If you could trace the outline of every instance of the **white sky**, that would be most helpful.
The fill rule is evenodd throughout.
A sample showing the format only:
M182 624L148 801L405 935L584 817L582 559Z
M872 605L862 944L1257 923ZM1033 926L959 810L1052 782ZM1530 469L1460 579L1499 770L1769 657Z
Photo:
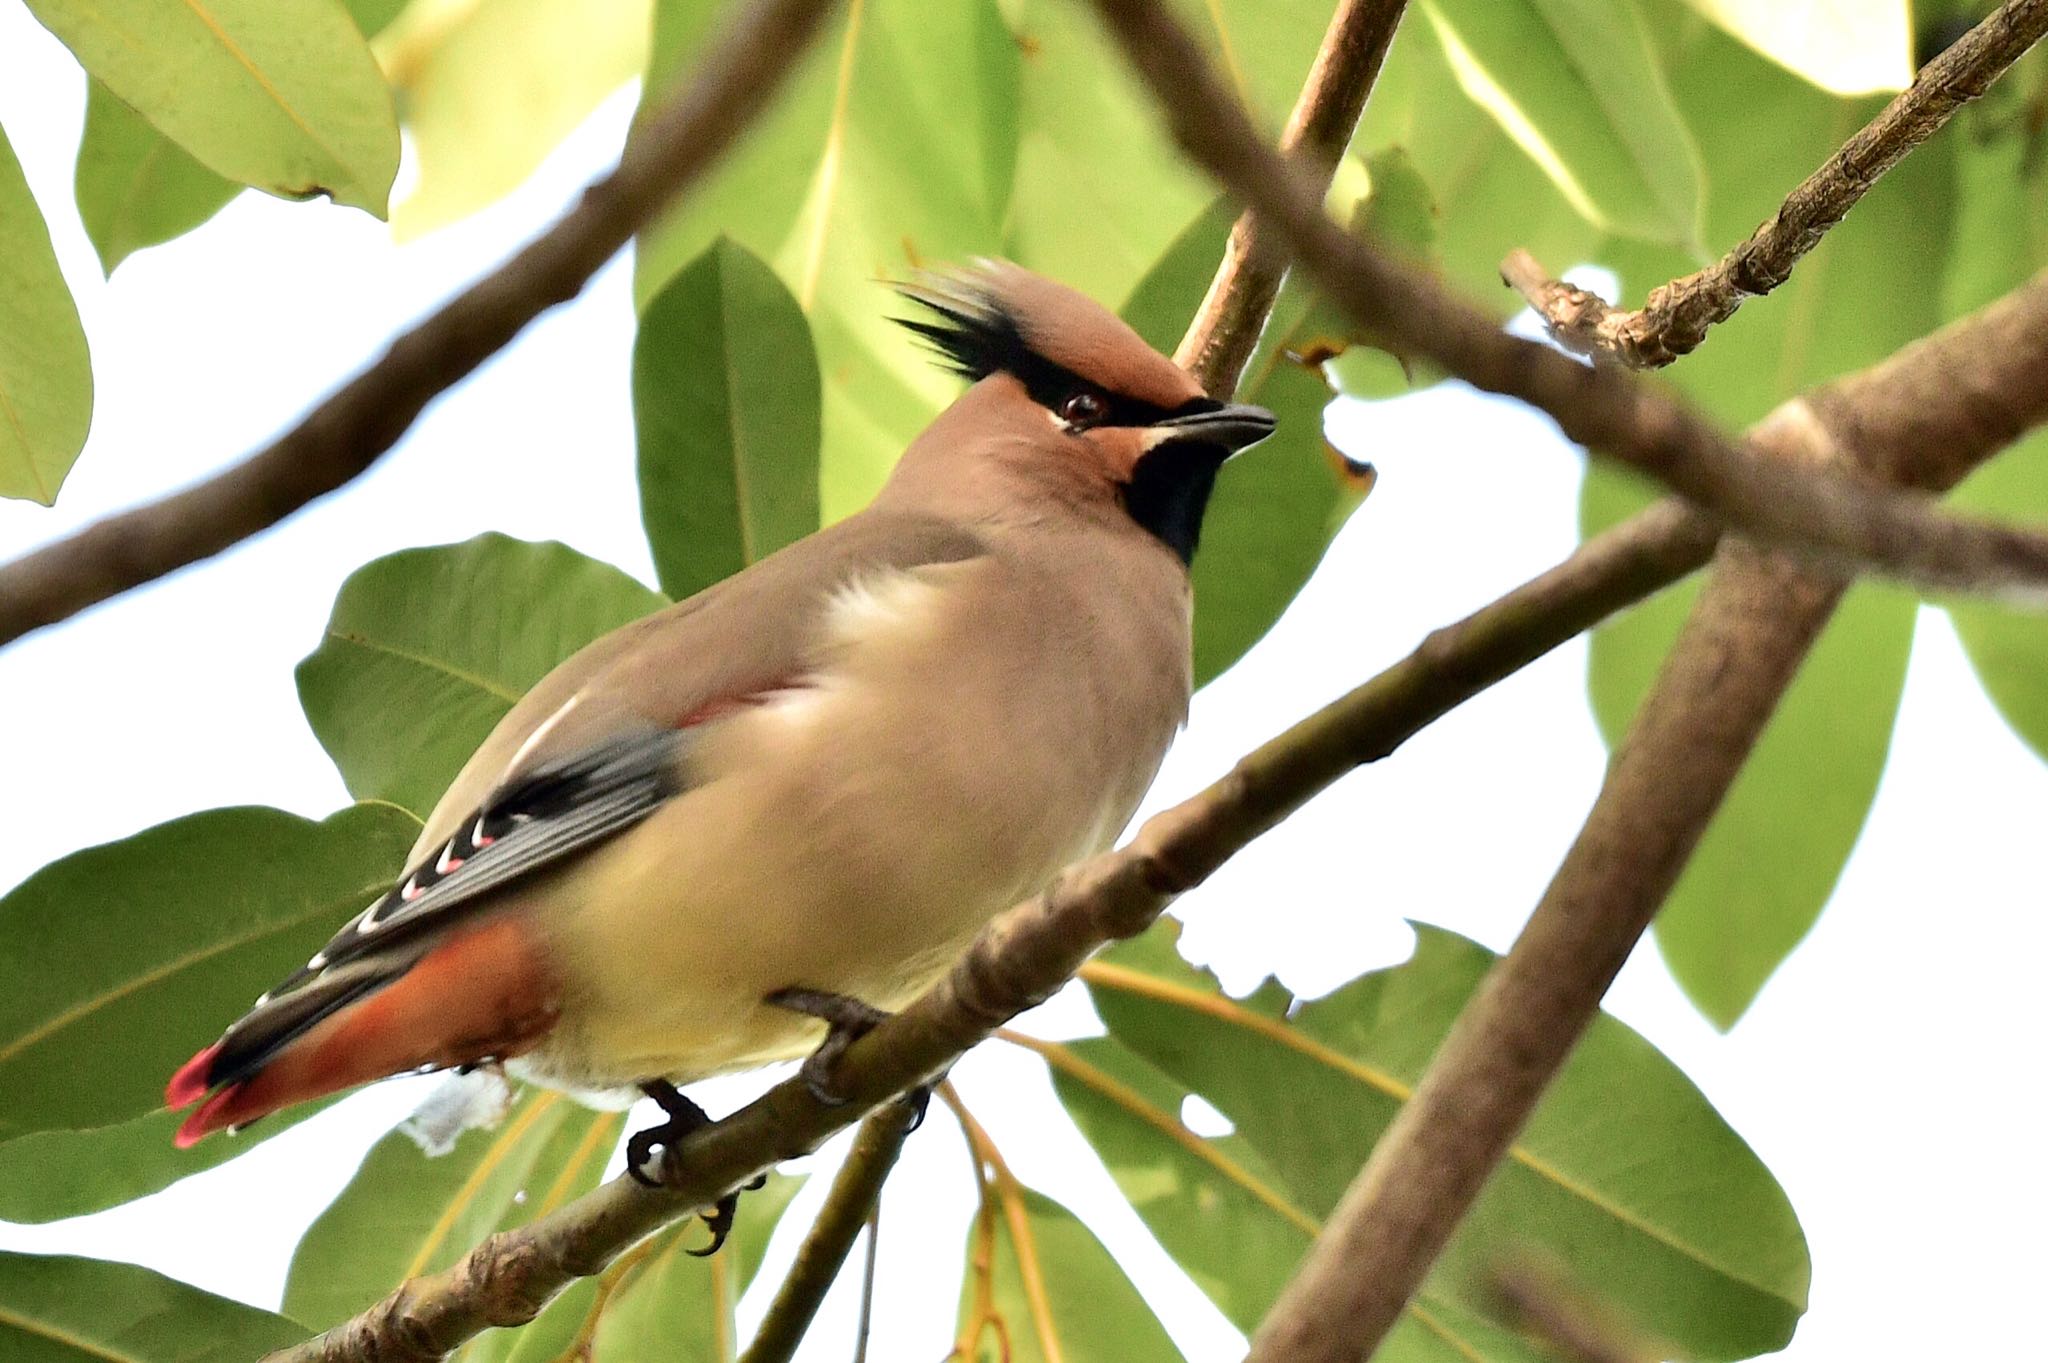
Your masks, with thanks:
M1924 611L1892 755L1865 837L1826 916L1731 1035L1719 1036L1689 1009L1649 947L1635 954L1609 1003L1691 1075L1784 1183L1803 1220L1815 1260L1812 1309L1786 1359L2040 1356L2031 1326L2045 1259L2035 1231L2048 1211L2035 1047L2048 1016L2037 978L2048 936L2041 891L2048 777L1985 702L1942 615ZM337 586L360 563L400 547L459 540L486 529L562 541L651 579L634 497L627 373L632 318L624 261L438 405L369 478L229 556L0 652L0 888L62 854L204 807L260 802L319 816L347 798L299 713L290 670L317 641ZM399 250L366 215L245 194L203 231L130 260L105 284L69 201L83 84L68 57L18 6L0 6L0 116L50 222L92 344L98 401L92 441L53 511L0 502L0 555L20 551L229 462L275 433L404 325L547 222L614 153L631 106L615 99L516 196L485 215ZM1269 972L1311 994L1406 954L1410 916L1506 947L1590 805L1604 760L1583 696L1584 646L1572 645L1461 710L1388 761L1350 777L1183 902L1187 948L1241 989ZM1287 618L1244 664L1203 694L1147 808L1181 799L1258 741L1399 657L1425 633L1552 563L1571 549L1579 459L1540 418L1448 388L1335 420L1339 440L1380 467L1381 484ZM136 1260L217 1291L275 1308L297 1235L352 1174L360 1152L418 1099L419 1080L379 1086L219 1170L112 1213L41 1228L0 1226L0 1246ZM1240 1338L1167 1261L1079 1138L1059 1117L1037 1061L992 1044L961 1063L955 1079L1020 1176L1079 1211L1128 1266L1195 1363L1236 1358ZM958 1134L937 1109L890 1184L873 1358L934 1358L948 1348L970 1190ZM803 1358L846 1357L854 1304L843 1282ZM825 1180L799 1200L762 1277L770 1288ZM1067 996L1035 1021L1052 1035L1087 1029L1086 1004ZM734 1081L703 1095L720 1112L759 1085Z

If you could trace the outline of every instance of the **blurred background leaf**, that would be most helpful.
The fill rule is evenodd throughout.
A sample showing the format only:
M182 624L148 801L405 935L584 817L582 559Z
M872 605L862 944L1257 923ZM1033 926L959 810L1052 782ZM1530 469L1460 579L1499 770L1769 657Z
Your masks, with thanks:
M647 303L639 319L633 358L633 389L642 518L663 592L679 601L819 528L819 376L805 315L771 269L737 242L720 237Z
M255 997L305 961L358 909L388 888L419 825L406 812L384 805L357 805L318 823L276 810L252 807L191 814L123 840L78 852L47 866L0 900L0 1019L0 1137L47 1129L91 1127L129 1121L161 1107L164 1086L174 1069L244 1011Z
M367 44L340 0L214 0L206 7L161 5L145 0L34 0L29 9L73 51L87 71L208 168L229 179L292 199L322 194L383 217L399 159L399 136L391 99Z
M1902 90L1911 80L1914 70L1911 8L1906 0L1688 0L1695 9L1750 46L1823 89L1843 96Z
M0 497L24 498L50 505L85 442L92 411L92 376L86 340L72 296L59 268L47 228L4 131L0 129L0 310L0 458Z
M16 1363L240 1363L302 1340L307 1332L282 1317L202 1291L138 1266L67 1256L41 1256L0 1252L0 1358Z

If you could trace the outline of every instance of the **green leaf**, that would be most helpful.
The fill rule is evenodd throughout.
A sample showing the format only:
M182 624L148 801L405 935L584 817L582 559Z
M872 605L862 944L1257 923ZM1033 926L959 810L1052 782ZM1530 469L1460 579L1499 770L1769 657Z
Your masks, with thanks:
M623 573L555 542L530 543L488 533L461 544L401 551L364 565L343 584L321 645L299 665L296 676L301 703L312 728L357 798L387 800L424 817L465 762L524 692L570 654L611 629L657 610L665 601Z
M0 496L31 499L49 506L84 444L92 412L92 377L86 341L76 308L60 270L46 226L4 130L0 132L0 432Z
M1892 589L1859 584L1849 595L1793 683L1656 922L1657 942L1680 985L1713 1022L1730 1027L1819 915L1859 835L1887 754L1915 618L1914 602ZM1941 290L1897 287L1948 253L1953 201L1950 139L1936 139L1899 165L1804 259L1786 286L1745 306L1667 375L1689 400L1733 430L1746 426L1798 391L1877 361L1941 323ZM1715 240L1738 241L1878 106L1834 99L1765 61L1667 1L1661 32L1679 106L1699 135L1717 191L1709 228ZM1604 736L1617 741L1683 621L1698 585L1684 584L1600 627L1593 640L1588 687ZM1636 480L1598 465L1589 468L1582 496L1582 529L1590 536L1642 505L1648 494ZM1621 273L1623 295L1636 298L1690 265L1675 253L1617 241L1602 254Z
M206 222L243 188L207 169L96 80L89 79L86 118L76 164L74 192L82 220L107 275L134 252L172 239Z
M400 88L419 173L415 189L393 210L393 232L402 240L418 237L484 208L521 184L555 146L608 96L645 68L653 0L493 0L468 6L452 22L420 25L421 38L394 44Z
M734 1356L737 1333L735 1307L757 1273L770 1236L805 1179L775 1174L762 1189L742 1193L732 1235L718 1254L701 1258L687 1252L709 1243L704 1226L690 1221L672 1227L647 1242L631 1261L620 1260L619 1289L605 1305L594 1338L594 1358L661 1359L665 1363L723 1363ZM554 1356L540 1351L537 1340L512 1363L549 1363Z
M82 1258L0 1252L0 1356L14 1363L240 1363L303 1340L307 1332L282 1317L210 1294L135 1265Z
M1147 93L1130 78L1128 64L1086 10L1058 0L1022 0L1005 9L1023 58L1019 81L1019 144L1004 247L1009 257L1102 299L1126 295L1214 193L1177 151ZM1331 12L1326 0L1178 0L1175 8L1264 128L1277 136L1316 51Z
M32 0L30 10L68 46L90 73L213 172L291 199L323 194L383 217L399 157L399 138L390 96L365 42L340 0L197 0L173 6L144 0Z
M263 807L198 813L55 861L0 900L0 977L10 981L0 1000L0 1138L42 1129L102 1126L156 1111L172 1070L238 1016L260 992L303 963L348 917L389 886L419 825L400 810L358 805L317 823Z
M1579 1045L1429 1280L1425 1305L1460 1309L1484 1320L1495 1310L1487 1282L1496 1264L1532 1252L1547 1253L1684 1358L1735 1359L1783 1346L1805 1307L1809 1266L1804 1240L1785 1195L1761 1164L1683 1075L1641 1037L1603 1015ZM1118 950L1083 971L1098 1010L1116 1040L1231 1118L1239 1140L1277 1173L1287 1200L1311 1218L1328 1216L1495 958L1483 948L1442 930L1418 926L1417 952L1406 964L1361 978L1282 1017L1228 1000L1209 978L1152 945ZM1231 1281L1244 1295L1227 1309L1249 1312L1265 1290L1246 1270ZM1129 1159L1129 1139L1111 1146L1112 1166Z
M820 379L807 323L794 299L769 267L736 242L721 237L648 303L640 317L633 358L633 385L642 515L662 589L675 600L683 599L819 528Z
M558 1092L525 1089L495 1128L464 1131L449 1154L430 1158L404 1130L394 1130L372 1147L354 1178L308 1229L294 1255L282 1305L286 1315L313 1328L324 1328L363 1310L408 1278L446 1268L490 1233L524 1224L594 1187L624 1128L625 1113L591 1111Z
M2016 288L2048 259L2048 176L2022 93L2008 80L1958 115L1959 137L1954 138L1957 216L1942 289L1945 314L1955 318ZM2011 727L2039 754L2048 758L2048 628L2038 616L1977 599L1945 603L1952 621L1985 690ZM1956 489L1958 506L1994 519L2039 525L2048 521L2048 432L2038 432L1992 459Z
M1052 1066L1054 1083L1064 1103L1131 1203L1176 1261L1239 1329L1251 1333L1270 1310L1321 1226L1249 1142L1235 1134L1219 1138L1198 1137L1175 1116L1190 1092L1112 1038L1095 1038L1065 1045L1034 1043ZM1374 1358L1390 1363L1443 1359L1466 1363L1543 1363L1551 1356L1534 1350L1498 1326L1470 1314L1435 1288L1426 1286Z
M1751 47L1827 91L1848 96L1902 90L1912 81L1915 69L1911 8L1907 0L1688 0L1693 8Z
M1699 255L1704 180L1698 151L1672 97L1635 0L1425 0L1423 8L1462 87L1543 170L1583 217L1606 230L1673 244Z
M0 1143L0 1221L39 1224L100 1211L159 1191L188 1176L228 1162L325 1109L327 1100L297 1104L228 1137L207 1140L185 1151L174 1148L173 1136L185 1113L164 1111L99 1128L34 1132Z
M1289 358L1289 350L1306 341L1311 330L1310 297L1300 285L1285 289L1237 396L1272 409L1280 422L1277 434L1225 465L1208 510L1193 570L1195 610L1194 659L1198 686L1217 676L1262 637L1306 582L1344 520L1362 499L1361 481L1323 437L1322 414L1333 393L1318 367ZM1186 230L1126 304L1123 315L1150 343L1169 351L1206 291L1234 215L1231 205L1220 200Z
M1088 1229L1063 1206L1036 1191L1021 1187L1003 1171L988 1188L983 1206L969 1232L960 1312L961 1344L950 1357L1008 1363L1109 1360L1126 1363L1181 1359L1180 1353L1115 1260Z
M918 0L864 0L846 7L798 72L786 102L666 221L642 236L636 259L636 291L643 303L719 234L728 235L773 264L810 319L824 380L822 501L829 520L865 504L909 441L956 392L957 383L928 362L909 334L888 319L890 297L875 282L928 262L960 261L999 251L1016 150L1018 51L993 0L963 0L933 7ZM713 22L700 4L669 0L658 8L651 98L659 98L679 65L685 68Z
M1498 266L1508 250L1521 245L1560 270L1590 258L1602 234L1574 209L1555 184L1487 112L1465 97L1434 32L1427 22L1410 22L1399 27L1354 141L1354 151L1376 167L1388 154L1399 156L1423 181L1434 209L1429 255L1449 284L1462 290L1473 302L1504 319L1522 306L1519 296L1502 285Z

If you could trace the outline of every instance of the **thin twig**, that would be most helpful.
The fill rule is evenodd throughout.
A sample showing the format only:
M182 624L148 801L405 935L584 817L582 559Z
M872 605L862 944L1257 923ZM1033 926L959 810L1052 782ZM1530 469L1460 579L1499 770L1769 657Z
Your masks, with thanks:
M1304 178L1326 191L1357 125L1406 5L1406 0L1340 0L1282 137L1279 150L1299 167ZM1250 213L1235 223L1221 265L1175 356L1212 396L1227 397L1236 390L1286 274L1287 255L1270 244Z
M197 485L108 518L0 567L0 645L214 554L258 533L361 474L397 442L426 406L506 345L540 314L575 297L601 266L697 178L771 100L833 5L831 0L756 0L706 53L694 78L642 129L610 176L590 186L574 208L516 255L393 342L384 355L335 392L273 444Z
M1601 997L1667 895L1808 650L1838 603L1847 580L1781 553L1732 538L1721 546L1702 596L1614 756L1594 809L1518 939L1476 992L1254 1339L1251 1363L1332 1363L1368 1356L1391 1328L1598 1009ZM1869 370L1785 406L1752 437L1786 461L1836 463L1931 488L1946 488L2028 426L2048 418L2048 273L2008 297Z
M864 1120L826 1199L740 1363L785 1363L796 1351L862 1227L877 1207L882 1186L893 1168L914 1115L909 1105L893 1102Z
M1507 335L1484 313L1446 292L1427 274L1389 257L1332 222L1322 211L1321 197L1265 147L1188 32L1159 0L1092 0L1108 27L1166 112L1176 137L1193 159L1259 214L1331 301L1385 345L1429 359L1480 389L1515 397L1545 411L1575 442L1643 470L1751 537L1808 554L1845 571L1875 571L1923 587L1994 594L2033 608L2048 605L2048 535L1944 514L1929 499L1787 462L1751 458L1701 416L1615 366L1587 366L1539 342Z
M881 1219L881 1206L878 1200L866 1221L866 1233L861 1280L861 1291L856 1328L856 1340L852 1363L865 1363L871 1335Z
M1629 311L1612 308L1596 295L1556 280L1524 250L1511 253L1501 268L1505 282L1520 291L1562 344L1585 354L1605 353L1634 368L1664 367L1701 344L1710 328L1732 316L1744 300L1771 292L1789 278L1795 266L1886 172L1943 126L1964 105L1980 97L1996 79L2048 31L2048 0L2010 0L1931 61L1910 85L1805 180L1753 234L1711 267L1652 289L1643 309Z

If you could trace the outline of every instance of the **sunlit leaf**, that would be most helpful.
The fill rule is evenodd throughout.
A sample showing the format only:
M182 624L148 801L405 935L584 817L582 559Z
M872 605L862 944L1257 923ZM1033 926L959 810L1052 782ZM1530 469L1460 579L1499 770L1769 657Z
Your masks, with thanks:
M1824 89L1844 96L1896 91L1910 83L1914 75L1912 13L1908 0L1688 0L1692 7L1750 46Z
M1358 478L1324 440L1321 416L1333 393L1316 364L1289 357L1289 350L1306 341L1311 308L1305 288L1296 284L1285 291L1237 396L1272 409L1281 422L1276 435L1225 464L1208 511L1194 565L1196 681L1199 685L1219 674L1263 636L1306 581L1345 518L1363 497ZM1170 350L1205 294L1235 212L1228 203L1219 201L1183 233L1126 304L1124 317L1155 346Z
M325 1328L366 1308L408 1278L446 1267L492 1232L523 1224L595 1186L624 1129L625 1113L593 1111L556 1092L526 1089L494 1128L464 1131L449 1154L429 1158L406 1132L396 1129L373 1146L356 1175L307 1231L293 1258L282 1307L286 1315L312 1328Z
M46 226L4 132L0 130L0 496L24 498L50 504L84 444L92 412L92 377L85 337L72 297L59 269Z
M205 1292L135 1265L64 1256L45 1256L0 1252L0 1357L13 1363L241 1363L302 1340L307 1332L282 1317Z
M1018 51L993 0L965 0L935 7L912 0L854 0L797 73L789 109L779 111L666 222L641 238L635 284L642 303L721 232L773 263L810 320L824 378L822 501L828 520L864 505L910 439L955 392L955 383L927 362L910 336L888 319L893 301L876 283L918 267L999 252L1015 157ZM653 90L662 90L699 47L711 24L701 6L674 0L658 9Z
M460 544L402 551L359 568L342 587L322 642L296 671L300 700L310 725L358 798L387 800L424 816L475 749L524 692L562 660L606 631L660 608L664 599L618 570L556 543L530 543L490 533Z
M1913 629L1914 603L1895 589L1861 584L1854 589L1804 665L1657 920L1657 941L1680 984L1710 1020L1731 1026L1823 908L1858 837L1884 765ZM1667 376L1691 401L1737 430L1804 388L1879 360L1941 322L1939 289L1900 289L1897 283L1945 257L1951 226L1950 142L1939 138L1899 165L1803 260L1789 282L1767 297L1751 300ZM1662 26L1674 93L1700 140L1716 189L1709 233L1718 241L1738 241L1879 105L1834 99L1765 61L1710 26L1696 23ZM1685 584L1621 616L1594 633L1589 683L1596 716L1610 743L1619 738L1688 611L1697 584ZM1640 506L1647 494L1635 480L1595 465L1588 473L1582 501L1582 529L1590 535ZM1691 266L1676 253L1613 242L1603 256L1621 272L1623 295L1635 298ZM1665 0L1666 17L1683 12Z
M634 349L633 385L642 515L662 589L679 601L818 528L819 376L805 317L774 272L744 247L722 238L667 284L642 311Z
M1804 1240L1784 1194L1762 1165L1682 1074L1633 1031L1602 1016L1581 1042L1431 1276L1428 1301L1486 1318L1496 1309L1487 1285L1495 1268L1535 1253L1557 1261L1684 1358L1735 1359L1782 1346L1804 1308L1809 1269ZM1270 1205L1279 1200L1310 1219L1329 1215L1495 957L1475 944L1438 929L1419 928L1416 953L1405 965L1367 975L1284 1016L1223 997L1211 978L1166 953L1158 939L1115 952L1083 972L1097 1007L1115 1040L1217 1108L1235 1124L1236 1136L1207 1148L1230 1158L1248 1145L1281 1182L1268 1200L1239 1181L1236 1203L1261 1202L1265 1215L1298 1226L1299 1218ZM1233 1276L1218 1302L1249 1315L1272 1284L1247 1269ZM1110 1163L1128 1162L1137 1139L1127 1121ZM1161 1224L1179 1223L1190 1238L1218 1233L1188 1226L1184 1209L1169 1217L1153 1209ZM1152 1156L1164 1168L1184 1168L1188 1148ZM1213 1245L1199 1260L1214 1278L1226 1269ZM1154 1080L1150 1102L1159 1106L1173 1097Z
M1131 1363L1182 1358L1122 1269L1092 1233L1059 1203L1006 1178L995 1185L969 1232L960 1310L962 1351L952 1358L1005 1363L1054 1363L1097 1359Z
M458 7L451 21L397 30L383 52L404 103L406 125L416 151L419 176L411 193L394 208L394 233L404 240L434 230L489 205L522 183L548 153L609 95L645 68L653 0L491 0Z
M399 139L390 95L356 23L338 0L189 0L175 6L148 0L32 0L30 10L70 48L89 72L204 165L229 179L297 199L322 194L383 216L399 157Z
M44 866L0 902L0 1034L0 1135L126 1122L160 1108L164 1084L177 1065L213 1039L263 991L304 962L349 916L387 888L419 826L399 809L363 804L318 823L272 809L242 808L197 813Z
M1425 0L1423 8L1466 95L1490 113L1588 221L1613 231L1699 251L1703 180L1699 154L1673 100L1635 0Z
M100 1211L158 1191L183 1178L230 1161L325 1109L326 1101L298 1104L230 1136L206 1140L189 1149L176 1149L172 1138L185 1113L160 1111L112 1125L87 1129L32 1132L0 1143L0 1221L37 1224ZM195 1031L190 1049L196 1050L201 1043Z

